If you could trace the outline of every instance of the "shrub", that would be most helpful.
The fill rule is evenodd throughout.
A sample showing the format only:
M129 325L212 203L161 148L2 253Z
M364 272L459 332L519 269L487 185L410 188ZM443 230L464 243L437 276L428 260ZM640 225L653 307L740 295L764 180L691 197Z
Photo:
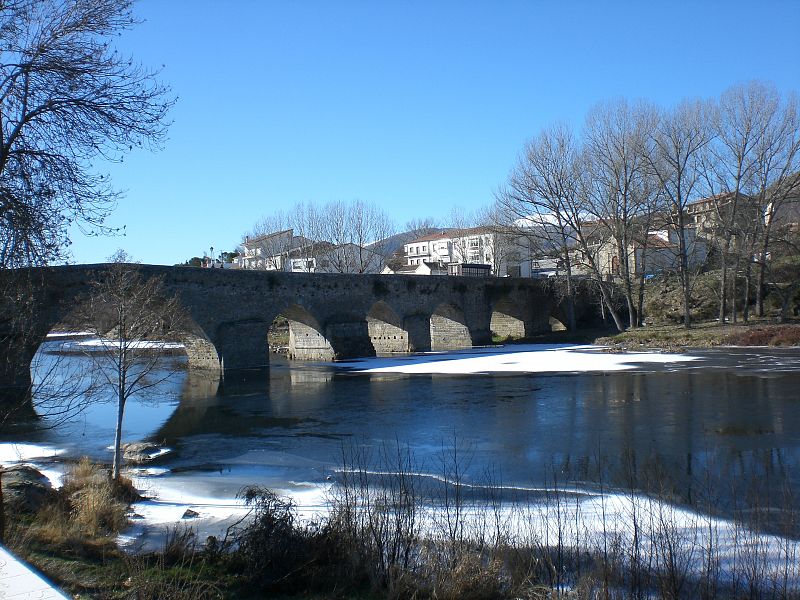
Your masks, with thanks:
M775 325L777 326L755 327L739 333L734 334L725 339L725 343L733 345L746 346L795 346L800 345L800 326L784 325Z
M176 566L167 564L164 555L160 555L154 561L144 557L132 557L127 560L128 578L125 582L125 587L129 589L131 593L128 597L140 600L212 600L223 597L219 587L205 578L202 567L194 564L191 556Z

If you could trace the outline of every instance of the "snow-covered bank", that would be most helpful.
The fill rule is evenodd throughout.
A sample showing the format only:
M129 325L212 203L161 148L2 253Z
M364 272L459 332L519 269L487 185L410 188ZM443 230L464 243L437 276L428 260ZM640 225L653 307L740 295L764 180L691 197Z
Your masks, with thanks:
M0 466L5 467L22 464L28 464L36 469L49 480L51 485L55 488L62 486L64 471L62 464L54 464L54 461L66 452L62 449L46 445L19 443L0 443Z
M0 463L4 466L20 463L37 459L47 458L51 459L63 454L65 450L46 445L22 443L0 443Z
M202 479L185 478L180 476L168 476L168 472L151 473L144 470L135 470L125 473L132 478L135 487L148 498L131 506L134 516L131 527L117 538L121 546L133 552L155 551L162 550L167 533L176 527L185 527L191 529L201 544L211 535L221 540L229 527L244 518L249 510L242 499L232 496L211 496L204 493ZM294 483L289 486L272 490L280 495L291 499L296 507L298 517L307 523L316 520L328 513L327 500L330 486L326 484Z
M529 502L522 493L517 500L494 504L466 501L457 508L465 536L490 542L497 540L520 547L551 548L561 543L564 552L576 554L610 552L608 559L626 567L636 560L658 570L674 560L689 578L713 577L728 584L742 575L742 570L756 565L763 583L784 581L791 590L800 587L800 542L789 538L760 533L736 521L706 515L650 497L634 493L599 493L595 490L572 488L536 490ZM176 526L185 526L195 531L201 545L209 535L221 538L230 526L247 514L247 507L236 498L214 498L193 493L180 483L165 477L136 479L137 484L153 494L154 499L134 504L135 525L120 538L121 544L133 551L160 550L168 530ZM294 502L300 522L316 521L330 513L330 498L338 493L332 484L301 484L293 488L273 490ZM435 500L418 502L416 509L417 534L434 540L446 538L456 511L452 505L447 509ZM360 506L360 510L380 510L380 506L394 506L389 495L384 502L378 489L374 498ZM187 509L198 514L185 519Z
M442 353L426 353L394 357L382 357L330 363L334 366L363 373L444 374L513 373L558 373L599 372L633 370L647 365L663 367L672 363L686 363L698 360L698 357L687 354L652 352L632 352L620 353L608 352L605 347L586 345L537 344L523 344L519 345L480 348Z

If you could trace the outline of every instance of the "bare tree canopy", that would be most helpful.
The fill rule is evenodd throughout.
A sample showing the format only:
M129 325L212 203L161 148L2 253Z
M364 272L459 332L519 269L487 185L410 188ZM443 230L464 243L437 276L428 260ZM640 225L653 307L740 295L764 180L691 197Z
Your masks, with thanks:
M269 270L292 270L287 258L292 257L317 266L307 268L321 272L350 273L379 272L391 252L391 237L395 232L394 225L387 213L376 204L359 200L349 201L333 201L321 205L311 202L294 204L287 212L279 211L261 219L245 237L242 248L248 258L246 245L259 245L258 266L249 268L261 268Z
M118 198L107 177L94 171L92 161L96 159L117 160L134 147L159 147L166 130L166 114L173 101L167 97L167 90L156 81L155 73L139 66L115 50L108 40L137 23L131 12L132 0L7 0L0 3L0 209L0 267L43 264L63 257L69 244L69 228L74 222L89 232L104 231L104 221Z

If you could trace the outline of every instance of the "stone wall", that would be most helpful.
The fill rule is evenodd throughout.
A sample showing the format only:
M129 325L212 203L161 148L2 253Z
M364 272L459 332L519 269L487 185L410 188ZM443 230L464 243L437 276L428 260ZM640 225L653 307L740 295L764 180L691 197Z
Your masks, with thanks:
M313 274L131 265L145 277L162 276L166 293L177 295L191 316L191 326L186 338L190 367L197 368L220 366L226 370L260 368L268 365L267 331L276 317L282 313L290 322L290 352L294 357L321 360L374 355L378 353L460 348L490 343L492 328L500 335L528 335L549 330L549 317L560 309L546 280L494 278ZM91 281L103 275L110 265L87 265L18 270L13 276L25 275L35 309L26 323L24 340L0 320L0 387L29 384L29 360L49 330L63 319L78 297L89 294ZM12 275L8 272L0 272L0 285Z

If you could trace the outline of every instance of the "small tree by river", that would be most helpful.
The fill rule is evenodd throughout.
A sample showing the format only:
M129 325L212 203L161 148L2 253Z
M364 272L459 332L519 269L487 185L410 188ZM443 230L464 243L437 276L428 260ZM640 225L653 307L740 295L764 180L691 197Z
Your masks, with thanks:
M135 266L128 264L116 264L102 272L92 286L92 292L79 309L85 322L98 339L96 345L88 347L86 353L92 362L98 384L98 390L113 394L117 405L112 476L115 480L119 478L122 459L122 428L125 406L132 396L142 394L160 384L173 374L174 370L163 370L159 358L174 342L184 320L184 312L177 298L167 295L164 290L162 278L154 277L143 279Z

